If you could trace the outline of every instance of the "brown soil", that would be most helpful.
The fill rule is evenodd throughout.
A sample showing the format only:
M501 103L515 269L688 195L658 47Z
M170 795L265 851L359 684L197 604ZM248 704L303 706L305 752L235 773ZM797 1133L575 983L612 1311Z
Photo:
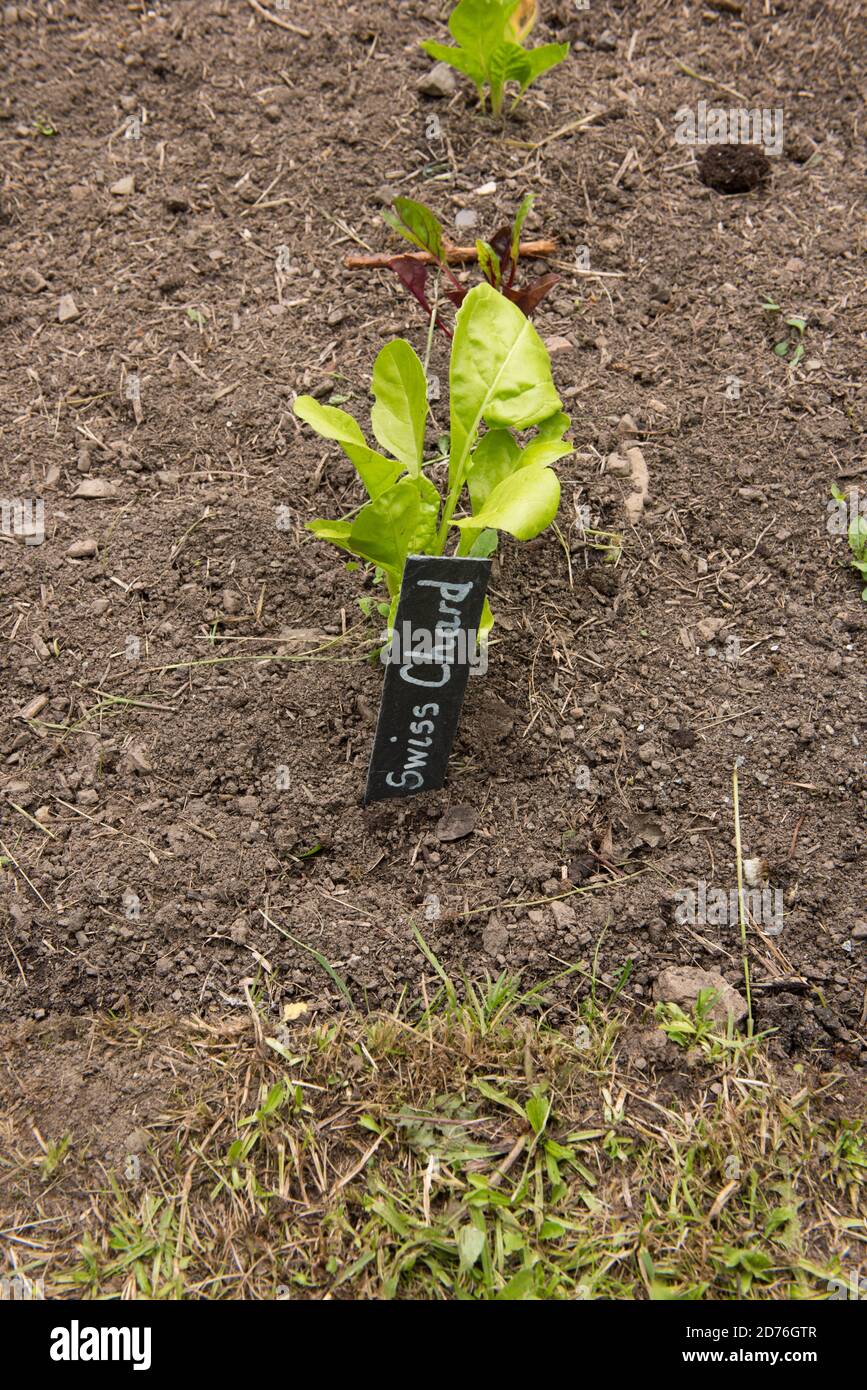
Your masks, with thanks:
M735 886L731 773L738 761L745 853L769 860L769 884L786 895L782 935L750 934L758 1020L790 1054L845 1067L865 1064L864 679L867 613L841 539L825 528L831 483L864 483L853 366L865 315L857 275L856 219L866 167L857 119L858 6L745 4L741 13L630 4L582 13L548 4L539 37L571 37L570 60L541 81L504 131L478 114L462 84L448 104L419 97L414 84L428 66L417 40L440 31L441 6L364 0L296 7L308 36L280 30L242 3L55 3L7 10L0 130L5 178L0 216L5 389L0 409L3 492L45 498L45 544L2 543L2 1014L7 1020L104 1008L185 1012L239 1007L254 980L274 1009L292 998L341 1009L347 1000L302 942L329 962L356 1003L388 1007L427 972L412 925L449 972L522 971L527 982L579 967L548 990L555 1018L568 1019L595 972L610 987L631 962L622 998L649 1003L654 977L672 963L706 966L742 986L738 925L678 925L673 892L702 882ZM557 236L563 252L541 267L564 277L537 315L574 428L577 455L564 461L560 534L504 547L492 585L498 628L486 679L472 680L445 792L363 809L360 800L381 683L380 666L364 658L377 633L356 602L370 588L302 528L315 515L338 515L359 501L349 466L293 421L293 392L336 395L365 420L370 367L379 344L400 333L422 351L427 325L388 273L346 272L347 251L392 247L378 211L389 190L422 198L450 223L465 205L495 227L531 188L539 197L527 232ZM734 103L713 80L785 113L785 150L753 194L721 198L697 178L694 150L673 142L675 110L703 99ZM633 527L626 523L617 423L630 414L650 471L650 499ZM760 304L766 297L807 319L804 357L794 371L771 350L780 333ZM592 526L624 533L623 559L615 569L585 543L575 507L589 506ZM456 802L476 809L476 830L456 842L437 838L438 819ZM589 247L591 274L576 273L576 247ZM78 315L58 322L59 299L72 295ZM85 498L79 486L108 482L109 497ZM72 559L69 546L90 539L97 553ZM712 80L703 85L677 68L675 56ZM433 367L446 379L446 347L437 343ZM446 140L426 138L433 112ZM586 892L551 906L575 882ZM554 135L593 111L595 122ZM291 269L274 271L284 244Z

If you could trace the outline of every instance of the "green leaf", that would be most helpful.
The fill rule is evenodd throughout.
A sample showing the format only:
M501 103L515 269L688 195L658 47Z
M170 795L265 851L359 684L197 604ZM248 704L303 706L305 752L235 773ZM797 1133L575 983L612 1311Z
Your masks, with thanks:
M391 213L383 212L384 220L396 231L419 248L428 252L441 262L444 258L442 230L438 221L432 212L422 204L407 198L395 198L394 206L398 215L394 217Z
M847 536L848 545L855 556L867 558L867 518L856 512L852 517L849 526Z
M513 80L521 84L522 91L531 79L528 77L530 56L516 42L502 42L491 54L488 61L487 74L491 90L492 110L495 116L501 113L503 91L507 82Z
M407 549L407 554L423 554L434 553L441 500L437 487L422 473L416 481L419 500L418 518Z
M481 98L483 94L485 78L485 65L464 49L432 41L424 41L421 46L435 60L444 62L461 72L472 80Z
M421 520L420 494L416 482L408 478L404 478L361 509L350 527L349 546L357 554L380 565L387 571L401 576L405 559L410 550L412 541Z
M521 0L459 0L449 19L448 27L456 42L482 64L486 66L491 53L503 40L509 31L508 22Z
M513 263L517 265L519 257L520 238L524 223L535 199L535 194L527 193L521 203L515 217L512 228L511 255Z
M514 1100L505 1092L495 1087L479 1076L474 1081L475 1088L487 1099L510 1110L523 1121L525 1116L520 1104Z
M551 1107L549 1099L540 1093L535 1093L527 1102L525 1108L526 1115L535 1135L539 1135L544 1129L548 1120Z
M496 1301L516 1301L535 1300L535 1286L533 1269L527 1268L518 1272L496 1296Z
M568 442L560 440L551 440L536 438L529 443L520 453L518 467L548 465L574 452L573 446Z
M354 417L341 409L323 405L311 396L299 396L294 403L294 413L323 437L337 442L354 465L370 497L374 499L393 484L403 471L403 465L386 458L367 446L360 427Z
M372 430L378 443L404 465L412 477L418 477L421 471L427 406L425 373L421 362L409 343L402 339L397 339L384 346L377 356L372 375L372 385L375 401L371 414Z
M723 1253L723 1261L725 1266L732 1269L739 1268L756 1277L762 1277L772 1266L771 1258L764 1251L729 1247Z
M549 440L560 440L571 425L571 420L568 414L559 411L538 424L538 438Z
M537 332L518 307L485 283L471 289L456 316L450 368L450 442L449 487L458 489L462 486L469 456L482 421L491 427L524 429L545 420L560 409L560 400L553 384L549 356Z
M488 431L481 439L472 457L467 474L467 485L474 514L479 511L494 488L518 467L521 450L509 430L500 429Z
M400 592L400 580L392 597L387 617L387 629L390 637L393 631L399 602Z
M461 528L468 526L475 528L488 527L505 531L521 540L528 540L536 536L548 526L556 515L560 497L560 482L552 469L542 466L520 468L495 487L479 512L471 517L457 520L455 524Z
M483 1231L478 1230L475 1226L468 1224L459 1229L457 1240L461 1269L466 1272L475 1265L484 1250L486 1237Z
M525 52L524 56L526 60L526 75L522 78L521 95L525 92L530 85L541 75L564 60L569 53L569 43L558 44L554 43L540 46Z
M487 558L496 551L499 541L498 533L494 529L486 528L476 536L468 552L471 557L478 558Z
M305 524L306 528L320 539L328 541L344 549L350 550L351 521L314 520Z
M513 436L507 429L488 431L482 438L473 456L468 469L467 482L473 512L477 513L495 487L518 466L521 452ZM478 556L485 558L492 553L498 542L497 533L489 528L467 526L461 534L457 551L458 556ZM483 537L493 535L493 543L483 541ZM478 546L489 547L479 551Z
M476 244L479 267L485 277L495 288L499 289L502 277L501 264L500 259L493 247L488 242L477 239Z

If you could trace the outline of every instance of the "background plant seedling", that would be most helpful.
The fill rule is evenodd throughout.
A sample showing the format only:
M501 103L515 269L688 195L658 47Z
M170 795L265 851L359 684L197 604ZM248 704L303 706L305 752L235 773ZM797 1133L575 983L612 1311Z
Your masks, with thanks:
M863 1286L858 1243L867 1160L862 1126L797 1072L775 1073L761 1039L735 1039L707 1030L706 1019L667 1014L662 1028L689 1056L692 1085L655 1088L633 1070L627 1046L634 1021L622 1001L583 1009L578 1028L552 1027L546 1001L553 979L528 989L516 975L454 979L417 932L430 990L404 996L391 1013L352 1008L308 1022L277 1024L255 991L247 993L248 1020L195 1020L173 1034L159 1015L136 1019L108 1014L78 1022L132 1074L142 1053L187 1064L163 1118L148 1134L146 1165L122 1158L119 1173L94 1164L84 1136L44 1138L12 1113L7 1144L7 1186L17 1204L44 1216L40 1240L20 1251L19 1277L44 1281L48 1297L291 1297L516 1300L743 1298L752 1288L771 1300L826 1298L833 1288ZM327 1258L310 1261L310 1230L327 1231ZM243 1243L233 1238L239 1219L265 1235ZM653 1116L647 1124L633 1119L636 1087ZM16 1038L11 1044L17 1067L27 1045Z
M524 286L516 286L515 281L521 250L521 232L534 200L534 194L526 194L510 226L505 224L488 241L477 238L476 247L479 266L487 282L527 314L531 314L559 281L559 275L547 274L536 278ZM383 216L389 227L416 247L428 253L447 284L443 287L445 296L459 308L470 290L456 278L448 262L443 229L435 215L424 205L408 198L397 198L394 203L395 213L385 212ZM453 332L428 300L427 289L428 263L411 256L397 256L388 265L421 306L430 319L450 338Z
M394 622L405 560L409 554L443 555L457 528L456 555L486 558L496 550L500 530L524 541L535 537L553 522L559 505L560 484L551 464L573 451L563 435L570 425L552 381L550 358L540 338L520 309L488 284L480 284L468 293L457 315L450 363L450 425L447 491L444 498L425 470L424 448L427 411L427 384L424 366L408 342L398 338L382 348L373 367L371 428L384 453L370 449L354 416L304 395L295 399L295 413L325 438L339 443L359 474L370 500L356 512L339 520L317 520L307 524L313 534L382 569L391 599L389 626ZM494 619L486 602L481 625L482 635L488 632ZM466 488L470 512L456 516ZM519 442L516 434L536 427L530 442Z
M855 507L848 527L847 540L851 555L850 566L854 568L866 585L862 590L862 599L867 603L867 518ZM847 495L835 484L831 490L834 500L844 504L848 502Z
M536 22L538 11L536 0L460 0L450 16L448 26L456 45L445 45L428 39L421 45L431 57L448 64L469 77L475 85L483 112L489 92L492 114L501 117L508 82L518 83L519 90L512 104L513 111L530 85L546 71L563 61L569 52L569 43L544 44L528 50L522 45Z
M790 367L795 367L801 359L804 353L804 336L806 329L807 321L803 316L792 315L781 320L783 326L792 330L794 335L790 334L775 343L773 350L776 355L787 360ZM762 307L767 313L778 314L784 313L781 306L769 299L763 303ZM788 357L791 349L792 355Z

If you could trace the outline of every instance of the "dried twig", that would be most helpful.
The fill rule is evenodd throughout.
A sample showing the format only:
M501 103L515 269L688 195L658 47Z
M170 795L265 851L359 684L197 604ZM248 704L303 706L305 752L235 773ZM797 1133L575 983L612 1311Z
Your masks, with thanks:
M733 88L721 82L714 78L698 72L676 57L674 61L677 67L686 75L696 80L725 92L744 104L748 104L748 98Z
M311 33L287 20L279 18L268 10L256 0L247 0L248 5L260 16L270 22L286 30L304 38L311 38Z
M437 263L435 259L429 252L419 251L407 253L400 252L380 253L369 255L350 255L344 259L344 266L351 269L358 268L385 268L398 256L431 264ZM543 257L555 253L558 244L553 240L539 240L519 244L519 255L527 257ZM445 260L451 264L471 263L479 260L476 246L447 246L445 248Z
M738 903L745 988L748 1013L748 1027L750 1037L753 1032L753 1019L746 928L746 911L744 897L741 833L739 809L739 795L737 765L734 766L732 780L732 792L737 868Z

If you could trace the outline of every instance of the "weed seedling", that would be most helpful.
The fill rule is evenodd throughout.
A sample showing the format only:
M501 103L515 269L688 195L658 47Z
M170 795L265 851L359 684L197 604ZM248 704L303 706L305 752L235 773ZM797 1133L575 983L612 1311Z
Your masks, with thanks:
M801 359L804 353L804 335L806 330L807 322L804 317L793 315L781 320L782 325L793 331L775 343L773 350L776 355L788 361L789 366L795 367ZM767 312L775 314L782 314L781 306L770 300L766 300L761 307Z

